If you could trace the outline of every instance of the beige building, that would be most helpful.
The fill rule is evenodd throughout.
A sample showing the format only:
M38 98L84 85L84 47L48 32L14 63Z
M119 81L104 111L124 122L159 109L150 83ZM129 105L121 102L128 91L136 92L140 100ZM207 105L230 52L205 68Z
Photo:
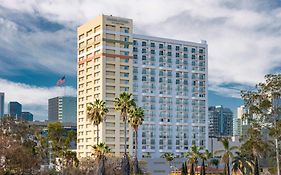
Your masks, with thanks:
M96 128L90 124L86 117L86 104L93 101L97 98L104 100L109 108L109 112L106 121L100 125L100 142L106 142L115 154L118 155L124 151L124 124L120 119L120 114L114 111L114 98L119 96L119 93L125 91L132 92L132 59L130 59L132 56L132 20L128 19L102 15L87 23L79 27L77 31L78 32L77 39L78 46L77 57L78 62L77 67L77 84L78 88L77 111L77 149L78 157L91 156L92 147L96 142ZM130 140L128 145L132 145L132 141ZM128 135L132 135L131 131Z

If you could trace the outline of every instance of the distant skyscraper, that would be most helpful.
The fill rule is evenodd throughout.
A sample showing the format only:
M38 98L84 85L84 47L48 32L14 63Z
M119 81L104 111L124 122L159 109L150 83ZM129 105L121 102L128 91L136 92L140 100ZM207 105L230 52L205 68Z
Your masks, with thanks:
M50 122L54 122L58 121L63 123L68 122L76 123L76 113L77 109L76 108L77 102L77 98L75 97L67 97L63 96L65 97L56 97L48 100L48 119Z
M8 112L10 116L16 117L20 117L22 112L22 105L18 102L10 102L8 105Z
M21 114L21 118L24 120L29 121L33 121L33 114L29 112L22 112Z
M229 108L225 108L222 106L212 106L210 107L209 108L209 136L212 137L228 136L232 136L233 134L233 113Z
M0 117L3 117L4 115L4 93L0 92Z
M243 115L247 113L248 111L246 107L242 105L243 106L238 107L237 110L237 135L241 136L245 134L249 128L250 124L248 120L243 117Z

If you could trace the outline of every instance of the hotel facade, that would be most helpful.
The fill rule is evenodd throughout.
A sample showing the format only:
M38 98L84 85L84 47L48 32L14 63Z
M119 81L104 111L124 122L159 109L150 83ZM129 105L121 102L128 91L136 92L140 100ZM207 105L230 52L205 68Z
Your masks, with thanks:
M96 130L86 118L86 107L87 103L92 102L97 98L104 100L109 108L109 112L104 123L99 125L100 133L100 142L105 142L117 156L124 152L124 124L120 117L120 113L115 111L113 101L120 93L125 91L133 94L136 102L140 106L145 110L145 121L139 130L138 147L139 158L144 157L159 158L163 152L173 152L179 156L186 152L192 144L196 144L200 146L207 147L208 143L208 101L207 97L208 63L208 47L206 41L202 41L199 43L175 40L141 35L133 33L133 22L131 19L102 15L94 19L79 27L77 31L77 87L77 153L78 157L83 157L90 156L92 152L92 145L96 144ZM131 155L134 146L132 129L128 128L128 147Z

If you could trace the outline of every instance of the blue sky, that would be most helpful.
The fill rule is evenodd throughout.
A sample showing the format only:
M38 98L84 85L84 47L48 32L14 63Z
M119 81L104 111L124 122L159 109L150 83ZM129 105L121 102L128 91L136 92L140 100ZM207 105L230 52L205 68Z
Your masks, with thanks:
M263 76L268 73L281 73L281 2L277 0L264 1L260 0L176 0L172 1L166 0L156 0L150 1L138 0L127 0L119 1L115 0L91 1L68 0L54 1L50 0L42 1L24 0L20 1L12 0L0 0L0 91L6 92L6 101L17 100L23 104L23 109L33 112L36 119L47 119L47 99L51 97L65 93L69 95L75 95L76 83L76 27L100 14L110 14L134 19L134 32L144 34L198 42L202 39L207 40L209 47L209 105L223 105L234 110L243 103L239 95L240 89L252 89L257 82L263 81ZM66 90L55 86L56 82L62 75L66 75Z

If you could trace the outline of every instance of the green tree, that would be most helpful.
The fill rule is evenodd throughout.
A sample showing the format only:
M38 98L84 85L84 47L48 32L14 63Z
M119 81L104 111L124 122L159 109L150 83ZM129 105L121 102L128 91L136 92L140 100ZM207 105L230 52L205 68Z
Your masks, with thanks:
M140 107L139 107L134 106L130 108L129 113L129 117L128 122L133 129L134 129L135 135L135 148L134 165L134 174L138 174L140 172L139 168L137 155L138 145L138 129L141 124L142 126L142 124L144 120L144 110Z
M136 105L131 93L130 94L126 92L122 92L119 97L120 98L115 98L114 104L115 106L115 110L120 111L120 114L124 123L124 130L125 150L124 155L122 161L122 170L124 174L125 175L129 175L130 173L130 168L129 159L127 153L127 126L128 114L129 110L132 106L136 106Z
M197 146L194 143L191 147L191 150L189 152L185 153L185 155L189 160L190 165L191 163L190 174L191 175L195 175L195 170L197 166L198 160L199 159L201 155L200 150L201 152L202 148Z
M171 170L171 163L174 159L175 158L173 153L169 152L164 152L166 153L163 153L161 157L166 159L167 163L168 161L170 172Z
M100 143L98 144L93 146L93 152L94 150L93 154L96 158L96 160L98 164L97 172L94 174L99 175L105 175L105 166L106 154L110 153L110 150L108 146L104 143Z
M50 146L51 144L53 159L53 163L57 164L55 157L56 158L60 158L60 163L63 167L63 169L66 165L65 166L65 161L67 160L65 156L68 155L67 153L69 150L71 146L71 142L75 142L76 140L76 132L72 130L70 131L67 130L63 128L60 122L55 122L53 123L49 123L48 126L48 139Z
M250 154L250 155L254 161L253 162L254 167L253 169L254 175L258 175L260 174L259 169L260 169L259 162L259 157L262 157L260 156L265 155L266 151L270 150L270 142L268 141L269 142L264 141L262 135L261 130L261 126L260 126L256 123L254 123L248 130L246 135L244 136L243 140L245 140L241 147L241 152L244 153Z
M272 129L277 131L278 129L277 121L280 119L281 111L281 106L280 102L281 96L281 74L269 74L265 76L265 82L259 83L256 85L256 89L252 91L241 91L241 95L244 100L245 105L249 111L246 115L245 113L245 118L253 120L258 123L262 126L267 127L271 130ZM277 175L280 175L279 148L278 136L273 134L272 136L275 141L276 163Z
M204 151L206 152L200 153L200 157L202 161L201 169L200 174L201 175L206 175L206 171L205 167L206 169L205 161L207 161L212 157L212 153L207 150Z
M229 139L227 138L221 138L220 141L223 146L223 150L219 150L215 151L215 155L216 154L221 156L221 161L225 164L224 169L224 174L226 175L230 175L230 160L233 156L233 151L234 151L239 148L235 146L231 147L229 143Z
M89 103L87 106L87 117L92 124L96 126L97 130L97 145L99 142L99 127L100 123L104 121L107 113L108 113L108 108L106 106L104 101L97 99L96 99L94 103Z

